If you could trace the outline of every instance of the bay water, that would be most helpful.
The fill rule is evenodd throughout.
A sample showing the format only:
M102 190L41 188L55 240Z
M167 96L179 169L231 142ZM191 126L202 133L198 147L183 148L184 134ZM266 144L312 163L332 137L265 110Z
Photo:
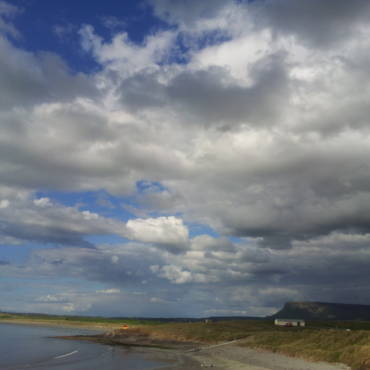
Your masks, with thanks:
M50 338L56 336L93 334L93 332L74 328L49 327L0 323L0 370L19 370L23 369L42 370L52 369L59 370L118 370L122 369L127 370L140 370L157 369L166 364L149 360L144 354L126 347L110 346L87 342Z

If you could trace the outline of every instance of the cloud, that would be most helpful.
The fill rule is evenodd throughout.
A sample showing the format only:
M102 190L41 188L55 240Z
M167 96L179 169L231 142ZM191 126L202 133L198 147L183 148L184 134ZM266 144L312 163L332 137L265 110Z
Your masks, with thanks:
M201 17L206 18L212 18L225 6L225 2L218 0L211 3L206 3L194 1L188 2L190 1L176 0L178 1L161 0L157 1L152 1L148 2L153 6L156 15L176 24L183 22L187 22L191 23L195 20L197 20Z
M40 242L50 244L74 247L95 247L86 239L90 236L101 235L115 235L133 240L157 245L173 253L179 253L187 248L189 239L188 230L181 219L173 216L141 219L131 219L126 223L112 218L104 217L94 212L64 205L54 202L47 197L34 198L33 193L23 193L21 197L15 192L8 191L5 187L0 193L7 195L7 199L2 199L0 203L0 236L15 244L31 242Z
M198 124L215 124L220 123L225 127L231 126L235 122L249 124L253 126L261 126L273 124L272 116L278 118L284 100L288 99L289 89L284 70L281 66L278 55L267 61L261 61L255 71L251 86L240 86L238 82L231 78L226 70L222 68L212 67L208 69L191 72L183 72L175 77L167 88L169 99L174 106L178 105L184 116L189 112L194 114L194 121Z
M361 0L357 0L350 2L343 0L331 0L323 2L319 0L304 0L298 4L293 0L280 0L276 1L266 1L262 3L264 10L262 13L262 19L266 16L266 25L279 32L297 36L308 42L314 46L323 47L340 42L354 36L360 29L362 25L366 23L370 10L369 4ZM257 9L260 5L257 3Z
M101 21L104 26L112 31L114 31L125 28L127 25L127 21L123 20L122 19L115 16L103 16L102 18L101 16Z
M126 32L122 32L115 35L110 42L104 42L102 38L96 34L94 28L90 25L85 25L80 29L81 43L85 51L92 53L98 62L104 65L109 70L118 72L122 75L131 75L147 68L154 68L160 63L166 60L174 40L174 34L169 31L158 32L154 35L148 36L144 41L142 45L138 45L130 41L128 34Z
M64 24L58 24L53 27L53 31L60 41L68 41L69 38L73 36L76 30L76 26L71 23L66 23Z
M117 294L121 292L120 289L114 288L110 288L108 289L99 290L95 291L98 293L105 294Z
M20 36L19 32L18 31L13 25L11 21L14 16L16 16L16 14L20 12L20 9L17 7L4 1L0 1L0 33L10 34L9 35L15 38L19 38Z
M140 298L142 305L144 297L157 305L157 309L168 313L165 307L173 309L173 313L181 312L184 302L188 302L191 312L204 312L204 315L219 312L245 311L245 314L270 314L287 300L321 300L366 303L366 297L361 293L368 292L367 276L369 235L332 233L328 236L317 238L302 242L294 242L292 248L279 250L258 248L257 240L246 240L242 243L234 244L233 249L228 251L208 249L200 251L197 245L199 241L194 241L194 248L181 256L159 251L149 245L126 244L111 246L100 246L96 249L71 248L61 249L47 249L34 252L32 260L28 261L27 266L3 265L0 274L10 276L17 274L19 278L33 276L36 270L39 278L47 277L50 282L59 277L67 276L71 279L82 279L105 284L107 288L84 294L74 294L73 299L62 294L58 296L58 300L76 305L80 299L91 303L86 312L93 312L102 294L112 297L113 301L98 303L108 313L110 304L118 304L122 295L128 299L126 307L131 315L137 312L130 306ZM145 315L151 315L153 307L146 305ZM119 261L113 262L112 255L119 256Z
M210 43L217 42L218 39L222 39L236 31L234 27L235 23L240 24L246 15L246 9L236 2L216 0L211 2L204 2L177 0L176 1L162 0L156 1L150 0L146 2L152 6L154 14L171 25L177 27L181 34L185 42L197 47L199 42L199 37L203 42Z
M37 206L40 207L48 207L52 206L52 203L49 198L45 197L41 197L43 198L34 199L33 203Z
M137 240L142 242L158 244L166 248L167 250L175 253L184 249L188 242L188 230L181 219L171 216L169 217L164 217L141 219L133 219L128 221L126 225L128 232L128 236L132 239Z
M97 89L88 79L83 73L72 75L67 65L58 55L47 52L33 53L17 48L4 37L0 33L0 82L2 86L0 92L2 112L10 108L19 106L23 108L39 103L70 101L79 96L90 96L97 95Z
M170 28L156 29L137 44L127 32L113 30L111 39L104 39L93 25L83 25L79 31L82 50L100 66L89 74L72 71L61 57L52 53L27 51L4 34L15 33L11 19L17 9L0 1L0 242L17 248L30 242L41 247L24 265L1 264L1 272L15 276L70 277L108 286L93 286L93 295L108 289L119 289L123 295L130 288L130 301L146 305L151 296L158 310L170 301L168 312L193 303L192 312L244 312L269 311L287 299L301 299L361 300L369 292L367 272L370 218L369 118L369 47L368 4L361 1L302 1L299 7L293 0L257 2L201 2L165 1L151 2L154 14L170 24ZM100 199L97 204L65 206L49 196L35 196L41 190L57 190L72 194L76 192L104 192L110 200ZM75 299L66 301L66 309L108 310L97 300L79 304ZM121 205L128 211L124 222L118 217ZM91 242L99 235L106 238L106 244ZM113 294L107 294L115 305L123 303ZM46 309L46 298L35 307ZM121 237L119 245L112 242L113 236ZM148 298L133 298L136 291ZM145 192L137 184L148 184Z
M8 207L10 203L9 204L9 200L5 199L2 199L0 202L0 208L1 208L3 209Z
M74 207L67 207L57 203L53 203L50 199L45 197L39 198L34 198L32 193L23 193L19 194L9 191L5 187L0 193L7 194L7 198L2 200L3 207L0 207L0 236L7 238L13 238L13 243L28 242L37 242L69 246L76 246L93 247L91 243L85 240L86 235L113 234L123 235L125 228L125 224L115 220L102 217L94 213L84 210L81 211Z

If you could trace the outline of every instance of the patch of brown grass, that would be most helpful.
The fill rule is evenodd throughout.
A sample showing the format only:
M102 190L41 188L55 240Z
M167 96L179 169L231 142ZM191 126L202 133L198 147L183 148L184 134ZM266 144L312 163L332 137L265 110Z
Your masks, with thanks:
M344 363L350 366L354 369L370 369L370 332L361 330L357 331L351 331L327 329L308 329L297 331L289 330L282 332L270 331L262 332L252 338L253 340L246 341L245 345L257 348L261 348L293 356L300 357L315 361L339 362Z
M142 327L141 329L148 333L150 333L151 337L159 339L168 339L180 341L187 341L205 343L214 343L234 340L235 339L245 338L249 336L253 333L265 330L273 325L269 322L236 320L234 321L223 321L207 323L202 322L184 323L171 323L148 327Z

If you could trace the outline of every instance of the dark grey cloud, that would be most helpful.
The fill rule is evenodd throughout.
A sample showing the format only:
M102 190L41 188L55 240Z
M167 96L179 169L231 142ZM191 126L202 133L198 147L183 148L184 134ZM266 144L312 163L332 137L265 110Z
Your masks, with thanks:
M202 2L191 0L177 0L173 1L169 0L148 0L147 2L153 7L154 13L157 16L173 24L177 24L191 26L199 20L199 18L207 19L215 17L230 2L219 0L215 0L211 2Z
M316 299L349 302L353 299L357 301L369 302L368 296L360 296L360 292L368 292L368 281L367 266L369 262L368 250L369 246L369 235L332 233L328 236L318 238L303 242L295 241L292 249L278 250L265 250L264 254L251 240L248 244L236 245L238 253L207 254L203 259L197 254L188 253L183 259L172 260L173 269L158 270L163 277L179 284L188 284L194 281L201 281L212 289L217 286L217 291L222 299L234 301L233 307L241 309L242 303L249 304L256 300L260 306L274 306L282 304L287 300L302 299L314 300ZM355 296L350 295L351 288L355 290Z
M0 91L0 103L2 108L9 108L20 105L23 108L30 104L43 103L57 101L70 101L79 96L98 96L98 90L84 74L79 74L73 75L64 61L58 56L54 54L45 52L39 53L35 55L29 52L14 48L7 39L0 36L0 83L2 87Z
M222 123L226 126L235 122L245 122L257 126L271 125L281 112L281 106L288 100L289 92L288 80L280 62L280 57L276 56L268 61L261 61L253 75L254 81L251 87L243 87L228 78L227 72L221 68L211 68L205 71L188 72L177 75L168 88L168 95L172 100L173 104L179 104L183 111L195 113L195 118L202 122L217 123Z
M344 0L330 0L326 1L316 0L305 0L297 2L293 0L270 0L255 3L258 10L259 21L267 20L266 26L271 28L273 32L281 32L301 38L314 46L322 47L344 41L356 35L362 25L367 23L368 18L370 14L370 6L368 2L363 0L348 1Z
M79 246L87 248L92 248L95 246L84 239L87 235L71 231L64 228L59 228L56 226L50 227L28 224L12 224L0 219L0 235L13 238L16 240L21 241L26 243L33 242L49 245L72 246Z
M331 0L327 1L315 0L305 0L298 2L291 0L265 0L252 2L244 1L222 1L202 2L178 0L174 1L167 0L149 1L153 8L155 15L190 32L198 30L207 31L211 29L216 32L222 25L221 20L229 15L233 8L246 15L250 14L251 18L247 21L255 27L266 27L276 34L280 33L297 37L314 47L323 47L343 42L361 32L361 25L366 25L370 12L370 6L366 0L347 1L343 0ZM202 28L201 23L205 24L208 20L208 25ZM211 27L211 21L219 20ZM230 24L228 30L232 30L234 25ZM227 32L227 27L222 31Z
M0 188L0 236L5 244L9 244L38 243L42 245L72 247L95 248L91 242L87 241L87 237L93 235L112 235L110 234L123 235L125 232L125 224L119 221L107 218L101 217L94 213L80 210L76 207L67 207L60 204L51 202L49 198L34 198L32 193L10 192Z
M258 62L251 74L253 81L251 86L243 86L233 79L225 68L213 67L204 70L192 71L185 71L178 74L166 84L160 83L157 76L152 74L147 75L143 74L136 75L122 82L121 89L121 100L124 106L135 111L150 109L167 109L171 110L189 124L216 126L226 128L237 123L243 123L256 127L261 127L273 125L283 111L283 107L288 104L290 91L289 82L282 60L283 55L274 55Z
M150 300L147 305L141 306L141 314L146 315L162 312L169 314L184 312L207 315L209 309L225 314L256 314L260 315L272 313L288 300L319 300L368 303L368 251L370 239L368 235L334 233L328 236L304 241L295 241L292 249L286 250L261 249L251 239L245 243L234 244L233 249L215 249L210 253L200 247L200 241L194 241L193 249L181 256L161 254L155 249L141 244L131 244L111 246L101 246L96 250L82 248L46 249L34 252L32 258L22 267L4 266L0 274L5 272L7 276L31 276L37 271L38 276L53 279L63 276L107 284L123 293L129 293ZM105 311L107 309L102 301L99 307L93 302L88 312ZM134 313L132 303L137 301L131 297L124 309L129 315ZM77 302L82 293L58 299ZM192 306L184 311L182 307L185 301ZM55 298L47 296L41 299L51 301ZM141 248L144 248L146 259L142 258ZM211 239L206 244L211 249Z
M38 265L39 275L52 276L56 277L65 275L73 277L86 279L92 281L113 283L122 287L129 285L141 285L141 281L149 277L148 270L142 267L144 262L140 261L139 253L130 256L127 250L131 250L127 245L123 252L126 250L126 255L115 254L113 250L106 252L101 249L71 248L65 249L53 249L41 250L34 253L30 265L31 269ZM148 259L156 257L148 253Z

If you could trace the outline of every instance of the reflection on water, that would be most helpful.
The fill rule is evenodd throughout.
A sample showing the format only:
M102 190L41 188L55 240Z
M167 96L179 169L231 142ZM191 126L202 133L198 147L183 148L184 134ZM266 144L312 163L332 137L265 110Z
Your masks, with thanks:
M156 368L163 364L147 360L143 354L134 351L128 348L120 347L113 347L79 341L73 341L50 338L50 336L69 335L85 334L90 333L85 330L62 328L57 328L30 326L10 324L0 324L0 369L9 370L31 369L35 370L40 369L50 369L55 368L59 370L73 369L74 370L98 370L105 369L109 370L128 369L139 369L143 370Z

